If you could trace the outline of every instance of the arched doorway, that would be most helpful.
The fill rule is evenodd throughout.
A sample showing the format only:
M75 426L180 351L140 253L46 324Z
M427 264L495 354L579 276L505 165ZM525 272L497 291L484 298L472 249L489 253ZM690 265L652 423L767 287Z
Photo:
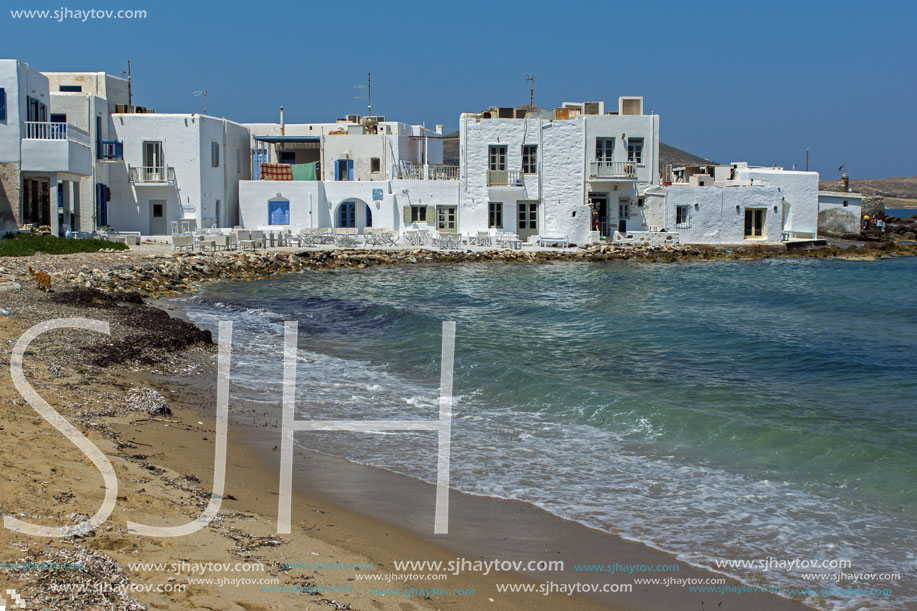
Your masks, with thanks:
M372 213L370 208L366 203L359 199L349 199L339 203L334 213L334 227L339 228L356 228L362 231L367 227L372 227Z

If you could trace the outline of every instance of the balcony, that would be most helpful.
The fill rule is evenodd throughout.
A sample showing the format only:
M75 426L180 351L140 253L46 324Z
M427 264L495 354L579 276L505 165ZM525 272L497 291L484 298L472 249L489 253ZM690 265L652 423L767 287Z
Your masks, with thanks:
M67 123L53 122L30 122L24 122L21 143L21 167L23 171L67 173L85 176L91 174L92 159L89 133Z
M611 161L592 161L590 164L590 178L595 179L632 179L636 178L636 166L633 162Z
M487 187L524 187L523 177L520 171L516 170L487 170Z
M147 166L135 167L131 166L129 169L130 182L136 185L163 185L175 183L175 178L174 167L168 166Z
M97 141L97 159L102 160L119 160L123 159L123 143L119 141Z
M403 163L395 168L396 178L408 180L459 180L460 176L460 170L459 166L437 164L415 165L407 163Z

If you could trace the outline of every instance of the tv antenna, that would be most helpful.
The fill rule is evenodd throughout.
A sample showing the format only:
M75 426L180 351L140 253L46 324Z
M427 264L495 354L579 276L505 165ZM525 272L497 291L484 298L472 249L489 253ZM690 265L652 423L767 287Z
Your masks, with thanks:
M193 92L192 97L203 96L203 114L206 115L207 113L207 89L203 89L198 91Z
M530 102L529 109L534 111L534 83L535 79L534 74L530 74L524 79L529 83L530 89Z
M371 116L372 115L371 92L371 72L368 72L367 81L366 85L354 85L354 88L359 89L364 89L368 92L366 96L368 107L368 115ZM363 99L364 96L354 96L353 99Z

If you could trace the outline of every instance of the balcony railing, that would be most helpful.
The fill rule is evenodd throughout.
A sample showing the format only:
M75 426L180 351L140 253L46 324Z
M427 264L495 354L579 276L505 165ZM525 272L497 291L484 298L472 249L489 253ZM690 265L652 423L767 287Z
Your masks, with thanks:
M24 125L23 139L38 140L68 140L89 147L90 145L90 137L89 133L85 131L67 123L57 122L41 122L27 121Z
M147 183L160 184L170 184L175 182L174 168L170 166L154 166L152 167L147 166L143 167L129 167L130 182L137 184Z
M436 164L420 165L402 164L395 167L396 178L410 180L459 180L460 176L460 170L459 166Z
M512 187L524 187L523 177L520 171L516 170L487 170L487 187L507 186Z
M602 161L598 160L590 162L590 177L595 178L632 178L636 177L636 168L634 162L612 161Z
M102 160L109 159L123 159L123 143L119 141L97 141L97 158Z
M436 164L438 165L427 165L428 175L428 180L459 180L460 174L460 170L459 166Z

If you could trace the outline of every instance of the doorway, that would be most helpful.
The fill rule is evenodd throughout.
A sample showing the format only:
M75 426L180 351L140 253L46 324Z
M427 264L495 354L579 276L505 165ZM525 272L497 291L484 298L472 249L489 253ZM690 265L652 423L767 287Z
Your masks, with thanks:
M537 215L538 209L538 201L519 201L517 204L517 234L520 240L525 241L532 235L537 235L538 231Z
M601 235L607 237L609 234L608 204L607 206L608 198L606 193L594 193L589 195L590 206L597 211L598 228L596 229L594 221L590 220L590 229L599 231Z
M630 199L624 198L619 200L618 229L619 233L626 233L627 229L627 224L630 214Z
M149 200L149 207L150 213L149 226L150 235L166 235L166 200L162 199L158 200Z

